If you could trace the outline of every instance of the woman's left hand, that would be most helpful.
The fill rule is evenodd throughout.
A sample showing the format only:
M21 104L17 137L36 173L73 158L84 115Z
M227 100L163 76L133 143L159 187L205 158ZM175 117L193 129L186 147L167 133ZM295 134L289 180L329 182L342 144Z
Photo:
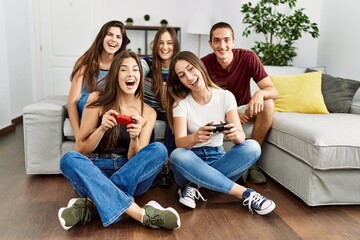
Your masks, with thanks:
M136 123L131 123L127 125L127 131L129 134L131 139L138 139L139 136L142 128L142 121L141 117L137 116L131 116L138 122Z
M240 138L240 131L236 126L234 123L227 123L224 127L228 128L230 130L225 130L221 132L223 133L225 138L233 142Z

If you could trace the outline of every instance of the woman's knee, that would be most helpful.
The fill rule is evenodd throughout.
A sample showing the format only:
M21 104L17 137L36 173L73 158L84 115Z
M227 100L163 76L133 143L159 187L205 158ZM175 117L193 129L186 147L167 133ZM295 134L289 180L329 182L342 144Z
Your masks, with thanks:
M246 139L243 143L234 145L233 148L235 148L235 151L237 151L242 155L253 155L260 156L261 152L261 147L258 142L252 139Z
M186 159L186 153L190 151L190 150L183 148L177 148L173 150L170 156L170 163L175 164L182 164L180 163Z
M60 160L60 170L63 172L74 167L74 163L76 162L77 163L79 162L74 160L80 157L78 156L83 156L78 152L74 151L70 151L66 153L65 153Z
M248 139L243 143L246 145L245 148L248 154L252 153L253 154L257 156L257 158L259 158L261 154L261 147L258 142L252 139Z
M160 154L161 158L165 158L166 159L168 155L168 153L167 149L164 144L163 144L159 142L153 142L149 144L149 146L155 153L156 151L156 155L159 156Z

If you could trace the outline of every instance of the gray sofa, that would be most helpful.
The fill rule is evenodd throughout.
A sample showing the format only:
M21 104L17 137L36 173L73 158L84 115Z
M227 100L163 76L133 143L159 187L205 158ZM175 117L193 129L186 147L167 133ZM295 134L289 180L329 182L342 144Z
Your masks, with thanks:
M360 204L360 91L358 91L351 106L350 113L308 114L278 112L274 113L273 125L268 137L262 148L262 154L258 164L261 169L285 187L298 196L307 204L311 206L338 204ZM23 110L25 157L26 174L53 174L60 173L59 160L64 153L75 148L75 144L66 109L66 96L52 96L27 106ZM306 68L288 67L265 67L269 75L278 74L290 74L303 73ZM156 139L161 140L165 123L158 121L155 128ZM247 136L251 135L252 125L247 123L244 127ZM227 142L224 148L229 149L232 144ZM253 84L254 90L257 85Z
M258 162L258 166L271 177L299 197L309 206L330 205L360 204L360 90L358 90L353 99L349 113L311 114L280 112L275 111L271 130L262 148L262 154ZM296 74L305 72L306 68L264 66L269 75L281 75ZM243 125L247 137L251 137L252 124ZM226 142L224 148L229 149L233 144ZM258 87L253 83L252 92Z
M62 155L67 152L75 149L75 143L73 133L67 112L67 96L63 95L47 97L37 102L25 106L23 110L24 141L25 161L25 170L27 174L56 174L61 173L59 166L59 162ZM161 121L156 121L155 128L155 141L162 141L163 139L165 127L165 122Z

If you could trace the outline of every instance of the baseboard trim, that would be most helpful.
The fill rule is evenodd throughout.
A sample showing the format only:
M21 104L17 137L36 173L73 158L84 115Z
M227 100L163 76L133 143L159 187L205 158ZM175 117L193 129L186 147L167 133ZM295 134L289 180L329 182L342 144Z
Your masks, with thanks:
M4 136L14 131L15 131L16 125L17 124L12 123L12 124L8 126L1 129L0 130L0 137Z
M4 136L10 133L15 131L16 129L16 125L24 123L23 122L23 117L22 115L18 117L13 119L12 119L11 123L12 122L9 126L3 127L5 128L0 129L0 137Z
M24 123L23 122L23 116L22 115L16 118L12 119L12 123L16 125Z

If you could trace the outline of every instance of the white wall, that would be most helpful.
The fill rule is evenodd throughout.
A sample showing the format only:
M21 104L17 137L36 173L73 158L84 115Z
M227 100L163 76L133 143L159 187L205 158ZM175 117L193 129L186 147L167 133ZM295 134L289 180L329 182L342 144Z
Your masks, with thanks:
M12 119L22 115L22 108L33 101L33 91L32 87L33 81L31 48L35 47L31 45L30 29L31 29L29 14L29 5L27 0L1 0L0 3L1 8L0 13L0 53L0 67L2 76L0 79L1 88L0 93L0 103L1 107L0 114L0 129L9 125Z
M0 81L0 129L9 124L12 119L21 115L24 106L34 101L38 100L37 89L41 89L37 76L40 66L35 64L36 56L36 49L34 37L36 28L35 24L37 16L32 16L34 0L0 0L0 70L2 74ZM305 8L305 12L311 20L318 23L320 31L320 39L313 39L307 34L297 43L298 55L292 65L301 66L326 66L327 73L337 76L355 79L360 79L360 72L358 72L360 47L357 42L360 36L360 28L356 27L360 17L357 12L360 7L360 1L356 0L332 1L324 1L298 0L297 6ZM190 0L176 1L156 0L152 1L144 0L133 1L117 0L102 0L102 7L97 10L103 12L103 22L95 23L98 29L105 22L111 19L118 19L124 21L128 17L133 17L136 24L143 24L143 14L151 14L150 25L158 25L160 20L164 18L168 20L169 25L182 27L181 43L182 49L197 52L197 36L185 33L192 15L199 11L209 14L212 22L225 21L231 24L234 28L236 40L236 47L251 48L254 39L261 36L242 37L242 32L245 27L242 23L241 4L246 1L232 0L224 0L220 3L216 0ZM207 43L209 35L203 35L201 43L201 57L211 51ZM135 45L138 37L133 35L132 40Z
M20 0L7 0L5 4L6 16L6 22L11 24L11 27L7 27L6 32L7 39L8 57L9 69L11 101L11 115L14 117L21 116L23 106L32 101L32 91L32 78L30 46L29 17L29 10L28 1Z
M0 88L0 129L6 126L11 124L11 116L10 93L10 83L8 61L7 42L5 37L6 35L6 27L5 16L4 1L0 0L0 53L1 51L0 58L0 70L1 74L0 83L1 87Z
M346 0L342 1L327 1L323 4L321 21L322 23L322 36L320 40L318 56L318 63L326 66L327 73L338 76L360 80L360 73L359 69L360 65L360 61L359 57L360 53L360 46L359 42L360 36L360 28L358 24L360 21L360 16L358 12L360 8L360 1L356 0Z
M146 13L150 15L149 25L156 26L160 26L160 19L167 19L169 26L181 27L181 48L184 50L190 50L197 54L198 48L198 35L188 34L186 32L191 16L200 10L201 12L208 13L212 21L213 17L214 9L215 0L190 0L176 1L160 0L150 1L146 0L134 1L126 1L126 7L123 7L125 2L116 0L104 0L104 14L105 18L103 22L114 19L119 19L125 23L126 18L131 17L134 19L134 25L144 25L143 17ZM201 49L200 56L207 54L211 50L207 44L208 36L201 36ZM142 40L143 35L134 33L129 33L132 42L130 46L133 51L137 51L135 47L138 42ZM154 37L155 33L150 36Z

